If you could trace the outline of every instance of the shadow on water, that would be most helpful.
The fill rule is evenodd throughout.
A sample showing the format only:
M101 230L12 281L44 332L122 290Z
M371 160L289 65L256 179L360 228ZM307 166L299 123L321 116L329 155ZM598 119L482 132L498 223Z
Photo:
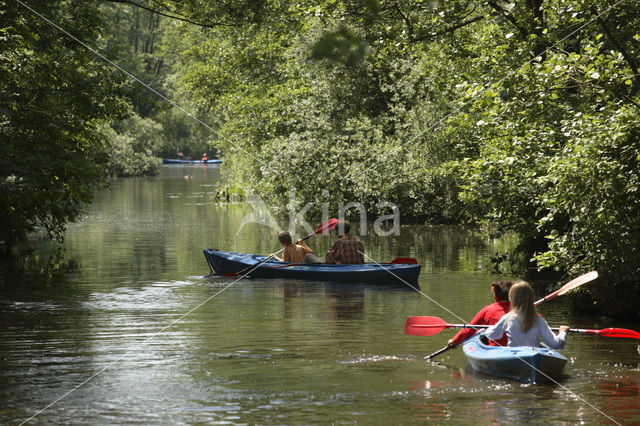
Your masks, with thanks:
M361 319L365 309L365 292L399 292L403 293L412 292L416 290L397 286L372 285L334 282L327 282L292 280L259 280L267 283L272 282L282 287L282 292L284 312L285 317L291 317L291 311L287 308L297 303L291 303L290 299L303 298L314 298L321 297L329 301L328 306L332 319L336 320Z
M65 248L55 242L41 241L36 241L31 243L19 254L15 256L6 256L0 259L0 284L13 283L19 281L25 284L31 283L48 284L58 284L66 274L79 271L79 263L74 259L69 257Z
M331 313L331 317L336 320L353 319L361 318L364 311L365 303L364 286L356 285L348 285L336 283L323 283L324 287L324 297L329 300L329 308ZM285 301L291 298L296 298L305 297L309 286L304 282L283 282L283 296ZM322 288L317 288L312 296L317 297L319 292L322 292ZM287 305L285 302L285 310Z

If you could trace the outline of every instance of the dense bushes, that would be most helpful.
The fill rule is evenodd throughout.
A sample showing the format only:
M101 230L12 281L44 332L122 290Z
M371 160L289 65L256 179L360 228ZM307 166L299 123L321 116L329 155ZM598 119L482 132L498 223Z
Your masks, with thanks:
M565 272L573 276L590 269L598 270L602 276L599 285L591 287L600 311L616 315L636 315L640 310L640 256L637 248L640 243L640 167L640 108L620 98L615 91L606 89L613 74L626 80L629 72L620 54L606 48L603 41L584 45L582 55L558 53L550 54L545 62L525 67L504 83L502 90L507 91L506 86L516 87L508 95L491 98L475 106L488 112L485 125L500 132L489 131L476 159L465 160L462 199L471 214L499 232L515 230L521 237L519 251L528 255L533 265L540 269L549 268ZM604 80L593 84L596 74Z
M594 290L595 303L607 313L638 315L640 282L638 180L638 132L639 98L640 6L634 2L593 1L503 2L397 2L293 4L287 12L276 11L287 25L277 23L184 33L193 42L182 58L193 65L180 80L197 105L221 111L219 144L226 149L231 179L245 183L280 211L315 202L311 213L319 214L321 202L329 202L334 211L339 202L361 201L374 213L378 201L399 203L404 220L477 222L493 233L517 232L521 241L515 252L504 259L523 259L530 268L558 270L571 275L597 268L603 277ZM298 205L289 205L289 192L295 187ZM611 303L611 296L624 301Z
M84 203L90 202L95 187L104 181L106 164L108 157L108 144L101 129L105 122L122 118L127 112L122 81L91 52L75 45L60 34L58 30L35 16L32 12L15 2L2 2L0 9L0 38L3 42L0 57L0 255L10 252L33 230L40 228L50 236L61 237L67 222L75 219ZM72 28L76 36L85 39L98 38L101 21L96 9L88 3L31 1L31 6L65 28Z
M180 104L183 109L195 112L194 106L181 100L181 96L174 84L183 71L182 64L177 62L180 52L189 46L187 39L177 36L178 32L173 29L175 22L139 8L104 1L99 7L105 20L104 36L101 40L105 50L118 57L117 64L153 90L130 80L131 118L124 120L114 120L111 125L115 133L107 131L113 146L109 167L110 174L121 176L147 175L157 173L160 158L176 158L181 151L185 157L201 158L206 151L211 159L216 155L216 150L211 144L212 132L184 112L174 107L160 97L158 93ZM201 117L208 122L210 118L204 112Z
M122 177L148 175L158 174L158 169L162 160L153 155L154 148L161 143L162 131L162 125L150 119L142 119L136 115L127 119L119 121L115 126L106 128L105 132L110 142L110 157L108 167L108 171L110 175Z
M47 50L65 56L63 44L44 47L33 38L7 38L9 47L27 56L3 56L3 93L20 93L20 99L1 98L3 115L17 108L24 117L46 126L27 137L19 119L1 130L17 141L56 137L72 148L69 155L95 165L106 163L105 133L113 143L110 172L122 175L152 172L158 163L151 156L200 155L214 146L225 151L225 177L231 184L253 190L281 213L314 202L309 214L318 216L324 202L336 213L339 203L360 202L375 216L382 201L398 203L404 221L477 223L493 233L516 232L521 240L516 253L497 257L514 265L523 259L529 268L555 270L572 275L591 269L599 270L603 278L592 290L597 308L615 315L637 315L640 310L639 200L640 120L640 3L628 0L491 1L360 1L283 3L269 0L223 4L207 2L171 3L172 13L200 26L164 20L137 7L110 4L100 7L114 30L101 40L108 52L121 52L123 66L206 121L208 129L142 89L132 97L134 117L122 122L123 104L105 91L118 88L117 81L85 55L72 51L70 64L55 65ZM61 223L77 215L78 204L91 198L86 184L99 182L104 170L91 168L76 181L50 167L45 187L60 178L75 191L61 193L67 204L51 218L47 213L33 220L47 223L50 230L60 233ZM68 126L55 118L65 116L66 89L56 81L58 73L75 83L88 77L73 75L87 63L102 78L95 96L87 93L88 84L72 88L74 105L89 112L75 121L72 107ZM0 190L37 205L40 188L18 167L3 175ZM29 48L41 56L37 66L25 68L26 83L5 70L30 63ZM109 114L113 128L98 132ZM29 84L42 89L53 106L38 91L29 91ZM89 28L79 27L89 37L98 37ZM42 111L54 111L50 119L37 115ZM17 226L9 211L8 226ZM290 203L291 190L296 191L296 202ZM37 110L24 100L34 98Z

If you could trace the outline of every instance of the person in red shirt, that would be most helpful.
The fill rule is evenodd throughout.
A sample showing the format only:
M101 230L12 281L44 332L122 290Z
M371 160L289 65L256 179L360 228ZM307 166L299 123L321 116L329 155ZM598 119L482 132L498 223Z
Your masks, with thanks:
M364 244L358 239L350 234L351 226L349 222L340 220L337 224L335 229L339 239L335 242L330 250L326 254L325 259L325 263L330 264L360 264L364 263Z
M478 312L469 324L478 324L495 325L502 317L502 316L510 311L509 295L509 291L514 282L510 281L498 281L491 284L491 289L496 302L486 306ZM459 331L453 338L448 341L448 346L454 348L465 340L473 336L478 330L471 328L466 328ZM496 340L497 344L490 340L490 344L494 346L507 346L507 336L503 335L500 339Z
M205 163L209 160L208 159L207 153L204 153L201 161Z

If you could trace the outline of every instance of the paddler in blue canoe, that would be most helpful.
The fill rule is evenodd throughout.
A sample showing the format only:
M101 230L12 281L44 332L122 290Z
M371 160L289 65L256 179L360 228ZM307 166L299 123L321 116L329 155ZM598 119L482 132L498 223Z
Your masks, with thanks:
M510 311L509 292L513 284L513 281L504 280L491 283L491 291L494 297L495 303L484 306L474 317L469 323L469 325L480 324L493 325L497 323L504 315ZM448 346L454 348L467 339L473 336L479 330L471 328L466 328L459 331L453 338L448 341ZM503 335L496 340L496 343L490 343L491 345L506 346L508 342L507 336Z
M342 220L337 222L335 229L339 238L325 256L324 263L331 264L364 264L364 245L360 240L350 234L351 226L349 222ZM283 256L284 261L295 263L313 264L314 263L323 263L322 259L313 253L312 249L310 248L300 240L293 244L289 232L283 231L277 236L281 244L285 248ZM297 260L303 251L305 252L301 260ZM283 240L279 239L282 234Z
M274 255L273 257L280 261L292 263L302 263L306 255L312 254L312 249L300 240L293 244L291 234L286 231L282 231L277 236L278 240L283 248L284 248L282 258Z
M364 244L358 239L350 234L351 226L349 222L345 220L340 220L337 224L335 229L339 239L335 242L330 250L325 254L325 263L332 264L364 264Z
M551 330L544 318L537 313L534 303L535 297L534 291L530 284L524 281L519 281L512 286L509 292L510 311L501 317L498 322L487 329L484 334L490 341L494 341L506 335L508 339L507 347L523 346L538 347L541 340L553 349L564 349L566 342L566 331L570 328L566 326L561 326L557 335Z

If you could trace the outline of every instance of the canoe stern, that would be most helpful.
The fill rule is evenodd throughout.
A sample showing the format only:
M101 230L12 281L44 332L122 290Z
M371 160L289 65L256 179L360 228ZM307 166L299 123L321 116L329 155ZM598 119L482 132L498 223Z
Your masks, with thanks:
M501 347L485 345L479 340L479 334L464 342L463 350L469 364L473 369L482 373L494 376L517 380L524 383L537 383L559 378L567 361L565 357L556 351L543 347Z
M211 273L222 275L230 273L237 273L251 264L256 262L247 262L242 258L235 258L234 256L230 256L231 252L226 252L215 249L205 249L203 251L208 265L210 269Z

